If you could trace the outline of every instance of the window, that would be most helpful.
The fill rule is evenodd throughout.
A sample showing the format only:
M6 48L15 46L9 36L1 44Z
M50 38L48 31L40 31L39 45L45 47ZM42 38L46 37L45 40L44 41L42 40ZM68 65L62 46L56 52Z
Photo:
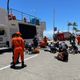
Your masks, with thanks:
M0 35L4 35L5 31L2 29L0 29Z

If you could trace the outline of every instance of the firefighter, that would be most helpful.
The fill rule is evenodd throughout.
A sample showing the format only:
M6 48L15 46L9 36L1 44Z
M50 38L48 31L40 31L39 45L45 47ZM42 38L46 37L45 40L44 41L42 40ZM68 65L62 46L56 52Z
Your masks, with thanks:
M21 58L22 67L21 65L22 68L27 66L24 64L24 50L25 44L24 46L24 41L21 37L21 33L20 32L16 32L16 35L14 39L12 39L12 45L14 45L14 60L12 66L11 64L11 68L15 68L16 61L17 61L19 55Z
M13 53L12 60L11 64L13 64L14 58L14 45L12 43L12 51ZM15 32L12 36L12 40L14 40L16 36Z
M12 51L13 53L12 60L11 64L13 64L14 58L14 44L12 44ZM16 36L16 34L15 32L12 36L12 40L14 41ZM19 60L19 56L16 63L16 64L20 63Z

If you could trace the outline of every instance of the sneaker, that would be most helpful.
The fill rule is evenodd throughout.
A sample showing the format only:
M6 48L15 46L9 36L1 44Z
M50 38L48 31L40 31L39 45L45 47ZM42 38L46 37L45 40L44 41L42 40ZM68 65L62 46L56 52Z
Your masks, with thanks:
M21 62L17 61L16 64L19 64Z
M27 66L28 65L24 64L21 66L23 68Z
M12 65L14 62L9 63Z
M14 68L15 68L15 65L13 64L9 67Z

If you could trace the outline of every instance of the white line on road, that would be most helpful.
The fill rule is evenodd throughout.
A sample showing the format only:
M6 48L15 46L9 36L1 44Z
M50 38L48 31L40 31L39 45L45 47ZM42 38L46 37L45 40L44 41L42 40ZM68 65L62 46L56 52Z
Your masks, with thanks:
M30 57L24 59L24 61L28 60L37 56L39 55L37 54L35 55L34 55ZM0 68L0 71L10 67L12 65L10 65Z

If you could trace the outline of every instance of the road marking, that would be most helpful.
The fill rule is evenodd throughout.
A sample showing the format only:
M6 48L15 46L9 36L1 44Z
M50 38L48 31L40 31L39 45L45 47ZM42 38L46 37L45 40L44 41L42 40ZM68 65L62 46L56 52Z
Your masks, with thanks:
M0 72L2 70L10 67L10 65L0 68Z
M24 59L24 61L25 61L38 56L38 54L34 55L30 57ZM10 67L12 65L10 65L0 68L0 71Z

